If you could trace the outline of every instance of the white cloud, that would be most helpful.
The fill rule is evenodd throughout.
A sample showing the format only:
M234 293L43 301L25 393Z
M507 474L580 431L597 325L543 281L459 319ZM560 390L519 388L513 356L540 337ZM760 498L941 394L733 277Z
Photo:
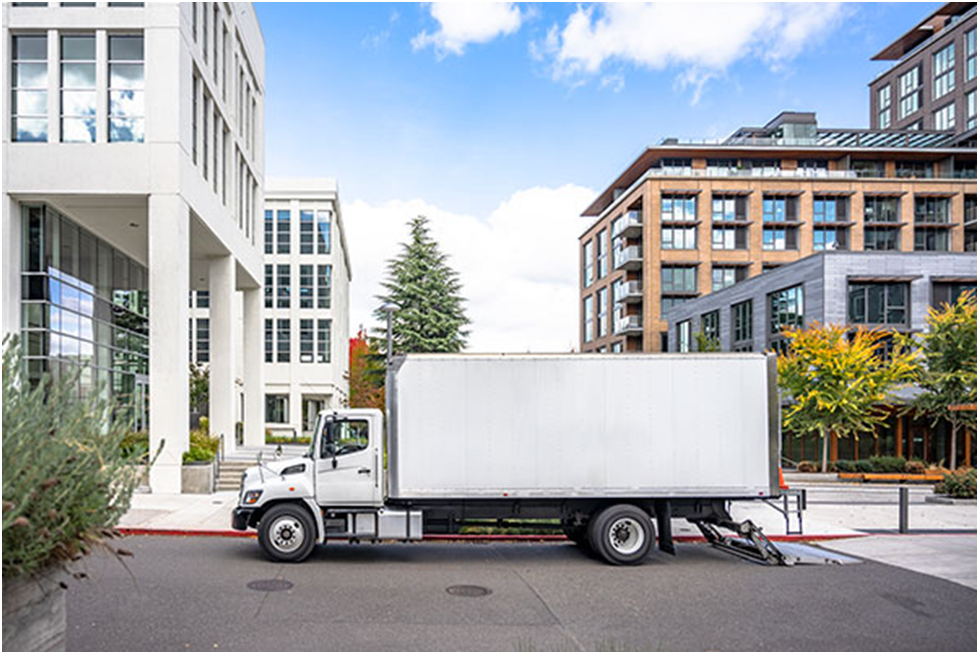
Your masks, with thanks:
M431 46L435 49L436 54L440 59L448 54L462 55L467 45L473 43L481 44L517 31L525 17L513 2L433 2L429 7L431 15L439 24L439 29L432 33L423 30L412 39L412 46L416 51Z
M628 3L578 7L562 28L553 25L543 40L530 46L532 56L549 60L553 78L575 84L599 75L607 64L623 63L654 70L678 68L677 82L682 88L693 87L696 102L707 81L723 74L729 66L741 59L754 58L777 70L794 58L807 46L825 36L842 19L843 9L838 3L730 3L706 4L686 3Z
M536 187L516 192L497 207L485 220L469 215L447 212L424 200L392 200L376 206L358 199L345 205L344 214L353 271L351 294L351 331L363 325L369 328L379 326L372 315L388 260L395 256L407 235L407 220L419 214L429 217L433 235L450 258L449 263L459 272L470 320L469 350L476 352L568 351L578 345L578 237L589 223L578 215L596 195L592 190L571 184L556 188Z

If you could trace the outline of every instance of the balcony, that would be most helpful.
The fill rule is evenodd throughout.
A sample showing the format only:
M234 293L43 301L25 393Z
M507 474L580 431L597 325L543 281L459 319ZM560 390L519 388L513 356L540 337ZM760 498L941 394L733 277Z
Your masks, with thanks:
M639 246L630 246L620 249L613 249L613 268L616 270L625 270L632 271L641 269L643 263L641 249Z
M638 281L631 281L613 286L613 300L618 303L629 304L639 303L643 301L642 284Z
M612 226L612 238L620 237L629 238L636 237L641 234L643 225L641 212L638 210L629 210L614 220Z
M613 331L615 335L619 336L642 335L642 320L640 315L628 315L616 318Z

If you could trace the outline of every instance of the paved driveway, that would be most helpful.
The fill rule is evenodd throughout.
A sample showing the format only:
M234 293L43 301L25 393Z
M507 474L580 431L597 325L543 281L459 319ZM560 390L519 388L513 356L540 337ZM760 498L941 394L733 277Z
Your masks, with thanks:
M678 558L657 554L641 567L616 569L584 556L571 544L450 544L328 545L302 565L267 563L252 539L156 537L127 538L126 546L136 554L124 567L106 555L91 557L87 565L91 579L72 583L68 604L69 650L421 650L732 650L976 650L976 591L941 579L873 562L841 566L771 568L743 561L699 544L680 545ZM290 590L249 590L249 581L290 581ZM451 595L446 589L455 586L478 586L492 591L484 596Z

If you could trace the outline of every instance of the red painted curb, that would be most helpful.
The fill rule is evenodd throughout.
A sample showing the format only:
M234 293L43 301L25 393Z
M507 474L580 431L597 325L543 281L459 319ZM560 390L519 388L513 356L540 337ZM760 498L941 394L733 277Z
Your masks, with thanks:
M217 530L168 529L161 528L122 527L117 530L124 535L132 535L204 537L257 538L256 531ZM562 534L540 534L536 535L518 534L513 535L501 534L434 534L425 536L423 540L438 541L463 541L467 542L480 541L548 541L552 542L569 540ZM770 535L769 540L777 542L809 542L857 538L881 534L820 534L816 535ZM678 542L697 543L706 542L703 536L682 536L674 536L674 541Z

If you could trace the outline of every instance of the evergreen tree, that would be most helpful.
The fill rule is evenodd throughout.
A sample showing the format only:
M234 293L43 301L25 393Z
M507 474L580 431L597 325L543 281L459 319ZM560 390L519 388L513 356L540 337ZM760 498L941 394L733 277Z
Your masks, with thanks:
M394 353L406 353L459 352L465 347L469 321L465 314L458 273L447 264L448 256L441 252L437 243L430 234L427 217L419 216L409 221L410 235L407 243L402 243L401 253L388 263L387 279L382 285L387 293L377 297L383 304L392 303L399 307L393 314L393 327ZM386 314L379 306L374 315L384 324L387 318ZM386 349L383 337L386 328L382 326L379 333Z

